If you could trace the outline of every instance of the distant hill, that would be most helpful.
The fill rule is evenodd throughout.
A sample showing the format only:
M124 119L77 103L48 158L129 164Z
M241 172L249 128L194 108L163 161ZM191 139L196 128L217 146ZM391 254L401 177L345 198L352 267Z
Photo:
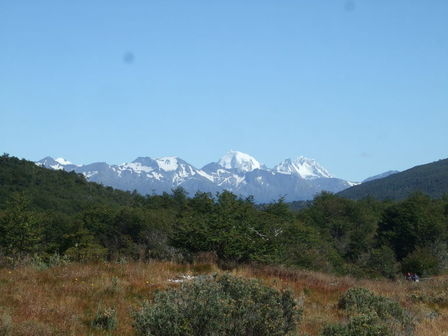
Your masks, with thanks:
M417 191L422 192L434 198L439 198L448 192L448 159L444 159L435 162L414 167L405 171L387 176L388 177L372 180L352 187L338 193L338 195L344 197L352 199L360 199L368 196L383 200L387 199L398 200L406 198L410 194Z
M33 208L42 210L59 211L68 214L74 213L93 205L124 205L131 204L134 198L131 193L114 189L110 187L106 187L99 184L87 181L84 176L73 172L68 172L61 170L52 170L37 166L34 162L19 159L15 157L11 157L5 154L0 157L0 209L4 206L14 192L24 193L30 201Z
M371 181L378 179L384 178L391 175L398 173L400 172L396 170L391 170L374 176L369 177L362 181L362 183L368 182Z

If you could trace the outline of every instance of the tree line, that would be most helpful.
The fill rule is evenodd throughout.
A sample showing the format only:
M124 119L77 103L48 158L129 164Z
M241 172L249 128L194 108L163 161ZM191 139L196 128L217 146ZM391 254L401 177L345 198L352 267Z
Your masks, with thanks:
M394 277L401 272L413 272L422 275L436 274L446 271L448 264L448 196L436 199L417 192L402 201L381 201L370 198L354 201L327 192L318 195L302 209L294 210L281 199L268 204L257 205L252 198L241 198L227 191L215 195L200 192L189 196L181 187L165 194L143 196L136 193L120 191L94 183L87 182L83 176L62 171L53 171L37 166L31 162L6 155L0 156L0 253L2 262L21 259L27 256L38 256L44 259L56 254L78 261L131 259L135 260L162 259L188 262L205 253L214 256L222 264L252 263L275 264L363 277Z

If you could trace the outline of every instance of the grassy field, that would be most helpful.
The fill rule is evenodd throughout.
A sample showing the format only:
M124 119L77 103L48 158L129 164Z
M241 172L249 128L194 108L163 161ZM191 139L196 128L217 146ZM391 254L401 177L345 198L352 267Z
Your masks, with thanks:
M93 327L92 322L98 311L111 307L117 311L118 325L111 335L133 335L132 320L132 311L138 308L143 300L150 299L155 291L179 285L169 280L178 279L185 275L192 275L222 272L218 267L212 264L181 265L167 262L153 262L149 263L129 263L71 264L40 270L29 265L12 269L0 269L0 334L9 327L13 331L12 335L107 335L108 333ZM316 336L325 324L344 320L345 316L337 307L338 298L349 288L356 286L368 288L376 293L396 300L413 314L417 322L416 336L448 335L448 277L440 277L417 283L402 281L374 280L358 280L348 277L338 277L315 272L295 271L272 267L255 267L243 266L230 272L236 275L251 278L257 278L267 285L278 288L290 288L303 306L304 312L299 332Z

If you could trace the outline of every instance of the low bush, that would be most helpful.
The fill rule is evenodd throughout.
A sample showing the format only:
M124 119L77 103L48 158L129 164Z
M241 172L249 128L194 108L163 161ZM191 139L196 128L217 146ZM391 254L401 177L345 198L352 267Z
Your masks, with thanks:
M33 267L38 270L44 270L49 268L54 267L65 265L69 262L69 258L66 256L61 256L59 253L55 253L51 255L46 255L42 256L37 254L32 257L30 262Z
M157 293L152 303L144 302L142 309L134 314L135 321L134 326L138 335L145 336L155 335L160 336L244 336L248 335L257 336L277 336L294 334L300 317L300 312L290 291L280 291L264 286L257 281L240 278L225 274L226 275L203 276L184 283L180 287Z
M398 303L388 298L376 295L364 288L351 288L339 299L339 308L343 309L349 316L349 321L345 324L332 325L325 327L321 335L324 336L376 336L380 335L385 336L409 336L413 334L414 325L410 316Z
M331 325L326 327L321 334L321 336L394 336L389 327L384 322L379 319L377 315L373 313L368 314L362 314L351 318L347 324L341 324Z
M409 323L409 314L396 302L385 297L375 295L365 288L351 288L342 296L339 302L339 307L349 312L356 313L368 313L374 311L382 319L387 319L392 318L404 324Z

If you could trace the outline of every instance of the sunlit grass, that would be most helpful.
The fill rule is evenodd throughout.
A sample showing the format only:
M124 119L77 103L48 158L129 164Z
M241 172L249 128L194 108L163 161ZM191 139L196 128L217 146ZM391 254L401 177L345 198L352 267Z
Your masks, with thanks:
M167 262L157 262L141 263L123 263L71 264L41 270L37 270L31 266L24 266L14 269L0 269L0 321L0 325L9 325L14 331L14 335L106 335L107 332L93 328L91 322L98 310L113 307L117 313L118 324L112 335L133 335L131 311L137 308L144 299L150 299L155 291L178 285L167 280L189 274L221 272L215 264L183 265ZM348 277L340 277L316 272L287 270L279 267L264 267L242 266L230 272L236 275L259 279L267 285L277 288L288 288L292 290L297 300L303 304L304 312L299 332L317 335L326 323L342 321L345 317L337 307L338 298L350 287L357 286L368 288L377 294L389 297L399 302L414 315L417 321L416 336L448 335L448 280L445 276L416 284L404 281L374 280L358 280Z

